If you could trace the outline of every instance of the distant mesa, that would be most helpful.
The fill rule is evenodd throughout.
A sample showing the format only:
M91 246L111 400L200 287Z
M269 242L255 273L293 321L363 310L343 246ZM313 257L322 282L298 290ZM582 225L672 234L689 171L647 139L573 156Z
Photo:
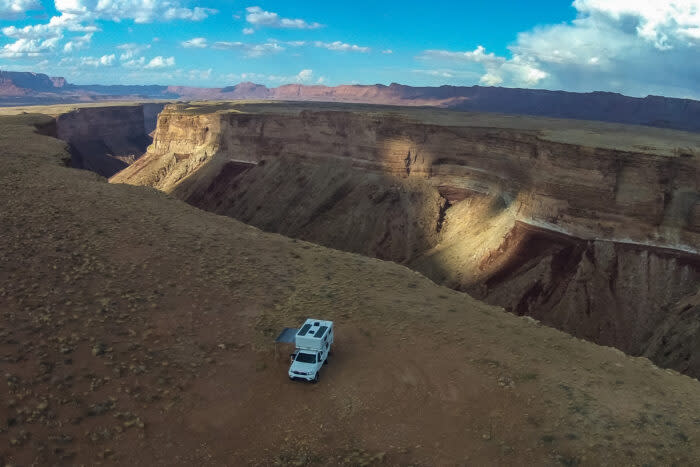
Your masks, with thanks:
M608 92L576 93L561 91L472 86L411 87L395 83L388 85L343 85L332 87L316 85L288 84L273 88L250 82L219 88L203 88L183 86L137 85L76 85L68 83L65 78L49 76L37 73L0 71L0 106L89 102L105 100L151 99L182 100L237 100L248 99L359 103L410 106L432 106L457 110L487 112L589 120L641 125L700 132L700 101L654 96L636 98Z

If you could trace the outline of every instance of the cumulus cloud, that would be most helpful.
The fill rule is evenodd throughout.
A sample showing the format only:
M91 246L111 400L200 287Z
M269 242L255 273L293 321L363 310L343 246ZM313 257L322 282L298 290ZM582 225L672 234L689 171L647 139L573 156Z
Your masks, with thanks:
M288 76L282 75L270 75L258 73L253 73L231 74L224 76L224 79L231 81L251 81L261 83L265 83L277 85L294 83L303 84L316 83L320 84L325 82L326 78L322 76L316 79L313 70L309 69L304 69L295 75Z
M161 56L157 56L150 60L145 66L146 69L161 69L175 66L175 58L173 57L165 58Z
M573 5L579 14L571 23L543 26L518 34L516 41L509 47L512 57L501 57L488 52L481 46L472 51L428 50L419 55L420 59L438 64L448 64L452 67L461 66L467 70L481 70L480 83L489 85L524 86L582 91L605 90L634 95L660 94L684 97L700 98L700 91L697 86L700 77L700 0L637 1L633 0L574 0Z
M370 48L341 42L341 41L330 42L314 41L309 42L305 41L279 41L274 39L270 39L262 43L252 43L237 41L221 41L210 44L206 38L194 38L180 43L184 48L204 48L209 47L222 50L235 50L243 52L248 57L253 58L265 56L283 52L289 48L310 47L322 48L333 51L346 52L358 52L365 53L370 51Z
M57 49L58 41L64 38L68 39L63 48L64 52L69 53L88 46L92 38L91 34L100 30L94 23L99 20L109 20L114 21L131 20L137 23L147 23L160 20L165 21L177 20L200 21L211 15L216 14L217 10L201 7L187 8L181 0L55 0L55 5L58 15L54 16L46 23L22 27L10 26L2 29L2 33L7 37L14 39L15 43L5 45L0 52L5 56L19 57L36 55L50 52ZM7 14L21 12L41 5L35 0L0 0L0 18ZM84 35L72 37L67 33L80 33Z
M236 50L244 52L247 57L254 58L277 53L284 51L286 49L281 43L272 41L257 44L253 43L233 42L220 41L213 44L213 48L224 50Z
M243 34L248 35L254 34L255 30L252 28L245 28L242 30Z
M56 9L63 14L75 15L86 20L105 19L114 21L131 20L137 23L148 23L163 19L167 21L179 19L183 20L200 21L219 12L215 9L198 7L192 8L186 8L181 1L173 0L151 0L147 1L139 0L55 0Z
M315 41L314 44L317 47L335 51L349 51L360 52L365 53L370 51L370 47L365 47L352 44L349 44L338 41L328 43L328 42Z
M122 61L122 66L126 68L142 68L146 65L147 61L145 57L141 56L125 60Z
M196 7L192 9L185 8L179 7L181 8L168 8L163 14L163 18L167 20L172 20L177 19L195 21L201 21L209 17L218 13L218 10L209 8Z
M38 10L42 8L41 3L37 0L0 0L0 19L10 20L13 19L22 18L28 10Z
M113 66L116 61L116 57L114 53L109 55L105 55L101 57L81 57L80 62L83 65L96 67L100 67Z
M299 29L316 29L322 27L321 23L313 22L308 22L302 19L292 19L280 17L277 13L266 11L257 6L255 6L246 8L246 21L254 26L263 27Z
M505 58L496 56L494 53L487 53L483 46L479 45L474 51L458 52L454 52L442 50L427 50L423 52L422 57L429 59L444 59L485 64L486 66L500 65L505 62Z
M32 57L40 56L53 51L57 48L61 36L43 40L20 38L13 43L7 44L0 49L0 57L5 58Z
M309 69L303 69L305 70L301 70L296 76L294 80L300 83L306 83L312 80L313 78L313 70Z
M205 48L208 46L208 42L206 38L198 37L199 38L195 38L185 41L181 42L181 45L186 48Z
M63 50L64 52L69 53L86 48L90 45L94 33L89 33L82 36L74 37L64 45Z
M213 71L212 67L206 70L194 69L189 70L181 72L190 80L207 80L211 78Z
M76 17L69 15L65 15L58 17L54 17L46 24L30 25L20 28L13 26L2 28L2 33L9 38L18 39L27 39L32 40L53 38L62 36L64 32L68 31L73 32L81 32L86 33L95 32L99 29L93 25L84 25L80 23Z
M119 59L123 61L133 60L142 53L147 50L152 46L149 44L127 43L117 45L117 49L121 51Z

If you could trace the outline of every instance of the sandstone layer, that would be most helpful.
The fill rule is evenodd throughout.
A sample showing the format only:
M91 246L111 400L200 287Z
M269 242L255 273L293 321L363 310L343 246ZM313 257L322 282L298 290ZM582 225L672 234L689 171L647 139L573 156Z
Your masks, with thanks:
M638 355L647 354L662 363L700 377L693 339L700 337L692 326L680 337L677 323L698 320L681 304L700 290L700 160L694 155L700 146L700 138L682 133L656 136L656 146L642 145L636 150L621 150L604 142L621 130L600 126L586 144L565 143L569 129L557 126L555 134L546 133L553 123L542 121L543 128L507 119L481 127L477 116L470 124L437 124L435 115L421 119L421 112L316 110L311 107L281 113L263 105L242 112L169 105L160 116L154 142L144 157L113 178L112 182L148 185L170 193L200 208L237 218L264 229L334 247L405 264L450 287L463 290L518 314L530 315L573 334ZM619 133L618 146L633 149L627 133ZM663 145L669 141L684 142L681 148ZM668 354L691 355L688 360Z

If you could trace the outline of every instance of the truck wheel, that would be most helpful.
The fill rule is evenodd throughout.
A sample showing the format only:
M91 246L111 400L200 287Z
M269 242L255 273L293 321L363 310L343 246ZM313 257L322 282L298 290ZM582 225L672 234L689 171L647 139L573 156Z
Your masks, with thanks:
M318 371L311 382L314 384L316 384L319 380L319 374Z
M327 356L324 362L324 364L328 364L329 362L329 357Z

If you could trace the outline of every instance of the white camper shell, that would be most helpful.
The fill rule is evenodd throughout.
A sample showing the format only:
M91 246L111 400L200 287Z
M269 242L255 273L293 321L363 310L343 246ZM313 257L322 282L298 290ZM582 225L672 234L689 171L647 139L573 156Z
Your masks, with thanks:
M295 337L295 343L296 347L295 351L292 355L292 361L288 372L289 378L293 380L300 379L315 382L319 380L319 372L323 364L327 363L329 354L334 340L334 335L333 322L315 319L308 319L298 331Z

